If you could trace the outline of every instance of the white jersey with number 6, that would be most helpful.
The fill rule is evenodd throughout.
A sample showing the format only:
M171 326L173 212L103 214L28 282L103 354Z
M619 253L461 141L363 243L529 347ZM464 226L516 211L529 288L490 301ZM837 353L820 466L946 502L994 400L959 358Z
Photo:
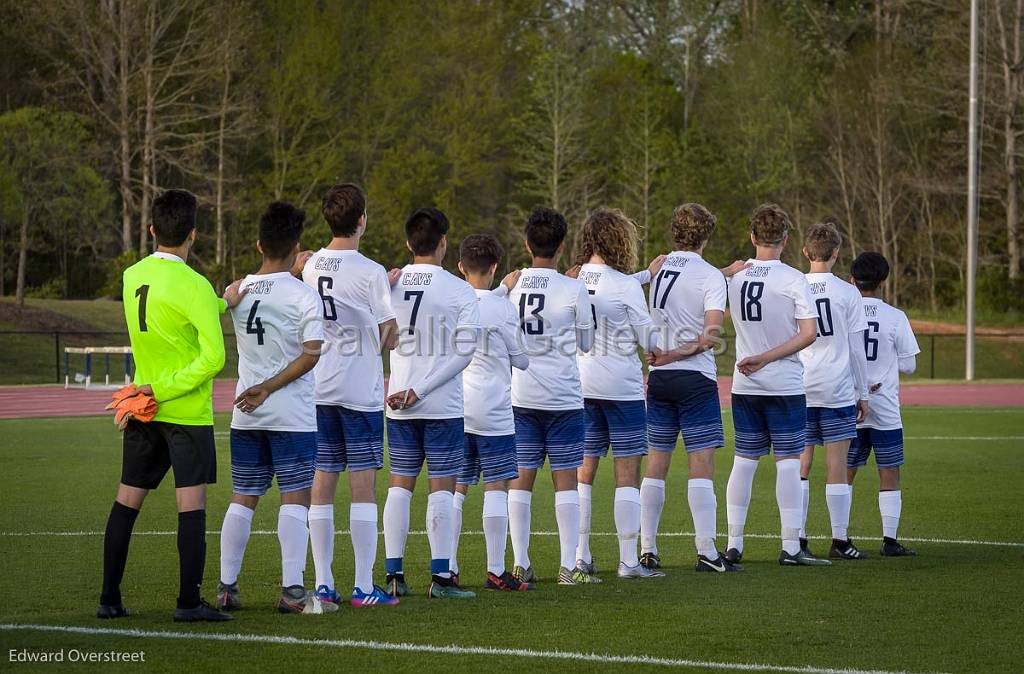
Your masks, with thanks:
M728 292L732 319L736 333L736 361L759 354L779 346L798 334L798 320L816 318L806 278L802 272L778 260L762 260L750 259L751 267L740 272L731 279ZM737 394L783 396L804 394L803 367L798 353L770 363L748 377L735 368L732 391Z
M522 271L521 277L508 296L518 314L531 367L524 371L515 370L512 374L512 398L514 406L542 410L561 411L584 408L577 357L577 329L585 329L592 325L592 313L587 288L582 282L546 268L529 268Z
M249 275L242 281L241 288L249 290L231 312L239 357L236 395L276 375L302 354L304 342L324 340L324 331L319 299L314 291L288 272ZM231 427L236 429L305 432L317 431L314 397L314 374L309 372L271 394L253 413L245 413L237 408L233 409Z
M392 289L391 298L396 314L399 331L399 341L390 358L391 371L388 387L389 394L415 388L456 354L471 355L475 352L480 324L478 301L474 290L470 285L439 266L430 264L409 264L401 270L401 276ZM399 419L424 419L462 418L464 414L463 379L460 372L407 409L386 409L387 417Z
M866 320L865 346L869 389L877 388L869 397L869 414L858 427L891 430L902 428L899 397L899 359L917 355L920 350L908 318L904 312L877 298L863 298L863 307Z
M806 276L817 316L817 337L814 343L800 352L800 357L804 367L804 381L806 389L806 403L808 407L838 408L855 405L858 398L850 358L850 333L860 333L867 329L861 295L855 287L830 273L808 273Z
M462 373L464 390L465 432L486 436L512 435L515 431L511 397L511 357L524 354L518 318L511 304L504 298L492 292L479 289L475 291L478 298L482 335L480 343L469 366Z
M724 277L719 270L707 262L697 253L689 251L675 251L668 255L657 277L652 281L650 296L651 317L660 339L668 341L659 345L665 352L675 349L684 343L694 341L701 337L704 329L705 312L714 310L725 311L727 298L727 285ZM707 350L693 356L651 369L658 370L686 370L699 372L713 381L717 380L715 357L712 350Z

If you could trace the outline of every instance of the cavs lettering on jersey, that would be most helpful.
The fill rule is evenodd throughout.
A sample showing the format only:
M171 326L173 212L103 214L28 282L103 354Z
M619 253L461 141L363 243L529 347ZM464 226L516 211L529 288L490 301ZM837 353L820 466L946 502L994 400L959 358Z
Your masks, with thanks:
M740 272L730 280L728 294L732 320L736 331L736 361L760 354L779 346L798 334L798 320L816 318L806 278L800 271L778 260L763 261L750 259L751 267ZM768 364L748 377L735 368L732 391L737 394L783 396L804 394L803 368L799 355L795 354Z
M880 386L869 396L869 413L858 428L872 428L880 430L892 430L902 428L899 398L899 359L917 355L920 350L909 321L905 313L877 298L863 298L863 305L867 327L865 338L868 383L869 387Z
M324 340L324 332L320 299L313 290L288 272L248 275L240 287L249 291L231 312L239 357L236 395L278 374L303 353L303 342ZM253 413L245 413L237 408L233 409L231 427L237 429L306 432L317 431L314 397L314 373L310 371L273 393Z
M850 360L850 346L849 333L861 333L867 328L861 296L855 287L830 273L808 273L806 277L809 285L814 309L817 315L817 337L814 343L801 351L799 355L804 367L804 379L808 407L838 408L854 405L859 397L854 380Z

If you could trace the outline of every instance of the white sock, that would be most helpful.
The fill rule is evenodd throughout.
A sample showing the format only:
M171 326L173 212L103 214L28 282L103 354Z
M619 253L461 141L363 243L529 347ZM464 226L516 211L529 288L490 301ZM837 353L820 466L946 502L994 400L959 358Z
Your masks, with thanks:
M893 491L880 491L878 496L879 510L881 515L883 532L883 536L894 539L896 539L901 513L902 502L900 489Z
M728 538L727 549L734 548L742 554L744 547L743 534L752 491L752 485L759 461L754 459L749 459L736 455L733 464L727 484L727 506Z
M452 538L450 560L450 569L452 574L459 574L459 569L457 558L458 548L460 539L463 520L463 506L466 495L459 492L454 492L453 497L452 524Z
M848 539L848 531L851 501L851 497L848 484L826 484L826 501L830 517L833 539L844 541Z
M639 488L631 487L619 487L615 489L614 510L614 517L619 544L620 562L630 567L635 567L639 563L637 551L637 547L641 520L641 505Z
M525 569L530 567L529 549L531 522L531 511L532 491L510 489L508 493L508 509L509 529L514 555L514 565L523 567Z
M571 570L575 564L575 553L579 535L579 523L580 515L579 494L577 490L556 491L555 496L555 502L556 520L559 534L560 548L560 566Z
M656 538L665 501L665 480L651 478L643 478L640 489L641 511L640 540L642 553L652 553L657 554Z
M776 461L777 478L776 483L776 496L780 515L782 534L782 547L788 554L796 554L800 549L799 540L802 497L800 487L800 459L793 458Z
M220 577L220 583L231 584L237 581L251 529L251 523L254 511L238 503L231 503L223 520L220 543L220 562L221 566Z
M350 532L355 564L354 587L365 593L371 593L373 589L373 569L377 552L378 538L378 509L376 503L363 503L350 504Z
M809 480L805 479L801 479L802 501L802 514L800 532L800 538L807 538L806 531L806 523L808 514L810 489L809 488Z
M484 491L483 512L483 526L487 555L487 571L499 576L505 571L505 560L507 533L509 520L508 513L508 494L503 491Z
M304 506L297 504L284 504L280 506L278 524L278 536L281 550L282 564L282 586L286 588L297 585L302 586L309 539L309 533L307 525L308 509Z
M716 527L717 501L712 480L696 478L688 480L688 500L695 531L695 542L698 554L703 555L712 560L717 559L716 538Z
M334 588L334 580L331 566L333 561L334 545L334 504L315 504L310 507L308 515L310 539L316 579L316 586L325 585L329 588Z
M445 578L450 577L450 560L452 549L452 541L453 499L452 492L446 491L438 491L429 494L426 511L426 524L427 534L431 555L431 574Z
M404 552L409 530L410 506L413 492L401 487L390 487L383 512L383 526L386 558L401 560L404 556ZM404 572L404 569L398 569L397 573Z
M592 506L592 485L580 482L577 487L577 491L579 495L579 511L580 515L579 536L576 551L576 559L581 560L588 563L592 562L592 554L590 548L591 520Z

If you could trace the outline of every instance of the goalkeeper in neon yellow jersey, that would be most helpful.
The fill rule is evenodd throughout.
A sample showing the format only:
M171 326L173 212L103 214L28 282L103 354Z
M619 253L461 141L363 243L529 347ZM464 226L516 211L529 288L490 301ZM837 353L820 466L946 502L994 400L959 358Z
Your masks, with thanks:
M153 201L151 231L157 243L157 251L127 269L123 274L125 315L136 365L135 384L156 399L159 408L152 422L130 421L124 431L122 473L117 497L110 514L105 532L103 586L97 616L103 618L127 617L120 591L132 529L146 495L158 486L169 469L173 468L179 516L177 538L180 569L180 584L175 621L229 620L231 616L213 609L199 597L205 562L206 486L217 481L212 402L212 380L224 365L225 353L219 315L240 300L237 282L227 289L223 300L217 297L209 281L184 263L196 238L196 197L184 190L168 190Z

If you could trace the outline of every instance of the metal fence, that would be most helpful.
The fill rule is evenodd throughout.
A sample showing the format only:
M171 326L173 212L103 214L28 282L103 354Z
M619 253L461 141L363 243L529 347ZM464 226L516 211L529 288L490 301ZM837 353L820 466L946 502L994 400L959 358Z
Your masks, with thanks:
M84 372L84 357L64 354L65 347L87 347L128 346L129 340L127 332L99 331L0 330L0 384L31 384L64 383L66 375L73 380L76 372ZM961 335L941 334L918 334L917 338L922 351L918 358L917 370L911 379L962 379L964 375L965 336ZM1018 335L978 335L976 377L990 379L1024 378L1024 334ZM109 368L112 381L119 381L124 374L123 358L101 355L92 357L94 381ZM226 362L220 377L235 378L237 370L237 354L234 334L225 333ZM724 347L717 356L719 374L731 374L735 356L734 336L726 336Z

